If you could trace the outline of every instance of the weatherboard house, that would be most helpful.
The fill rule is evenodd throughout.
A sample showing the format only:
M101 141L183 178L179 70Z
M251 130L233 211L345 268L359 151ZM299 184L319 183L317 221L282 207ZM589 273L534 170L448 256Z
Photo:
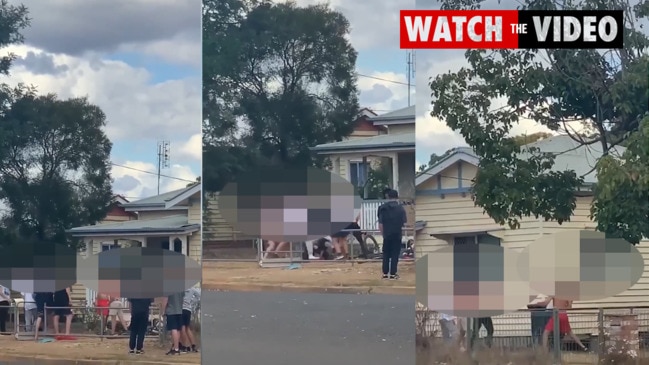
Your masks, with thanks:
M101 252L120 247L158 247L181 253L200 263L202 254L201 229L201 183L194 183L184 188L131 202L126 202L119 204L123 211L136 217L136 219L108 222L82 227L77 227L67 230L71 236L81 239L84 243L83 255L97 254ZM94 302L94 293L86 289L86 300L88 304Z
M524 147L536 147L542 152L556 154L554 170L574 170L578 176L584 176L584 184L575 192L577 205L570 220L560 224L556 222L545 222L543 218L523 217L520 228L514 229L497 224L479 207L475 205L471 195L471 184L478 170L479 158L469 147L458 147L448 152L444 158L416 176L416 209L417 219L425 221L425 228L416 234L416 254L419 258L427 254L434 254L435 250L450 245L479 244L494 245L520 252L530 244L543 236L567 230L595 230L596 224L590 217L590 206L593 199L592 187L598 181L593 165L603 153L599 144L584 147L567 135L557 135L529 144ZM649 306L649 267L645 267L645 274L637 283L624 292L611 297L588 301L575 301L574 308L583 308L578 314L570 315L571 325L577 335L592 335L598 333L597 311L586 308L608 308L638 306ZM494 317L495 335L503 337L516 337L523 333L529 333L530 325L529 314L519 314L516 319L504 317ZM649 331L649 314L643 309L637 313L641 331ZM645 259L649 261L649 241L643 240L636 247ZM615 155L622 155L624 147L614 147Z

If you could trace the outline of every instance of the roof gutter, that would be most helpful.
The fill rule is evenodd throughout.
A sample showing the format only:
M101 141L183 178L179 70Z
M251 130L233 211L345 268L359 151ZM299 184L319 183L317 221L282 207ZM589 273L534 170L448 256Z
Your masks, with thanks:
M410 143L396 143L380 144L369 146L364 146L350 147L346 146L324 147L310 147L310 150L316 152L340 152L348 150L377 150L396 149L411 148L415 148L415 142Z
M151 228L129 229L116 229L112 230L108 229L86 230L80 230L70 229L65 232L76 236L80 235L85 236L89 235L110 234L125 234L148 233L183 233L195 231L199 230L201 228L200 224L194 224L176 228Z

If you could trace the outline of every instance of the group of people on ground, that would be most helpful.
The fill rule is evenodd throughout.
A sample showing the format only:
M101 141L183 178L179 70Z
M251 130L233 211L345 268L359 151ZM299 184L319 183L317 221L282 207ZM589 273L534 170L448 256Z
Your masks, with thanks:
M383 279L398 279L398 263L401 251L404 227L407 223L407 215L405 209L399 201L398 191L387 187L383 192L383 196L387 201L378 208L377 216L379 225L379 230L383 238L383 243L382 247L383 255L382 275ZM322 258L326 253L326 243L332 242L336 260L350 259L347 238L351 233L361 243L363 239L359 223L362 211L358 207L354 212L355 220L348 225L342 230L322 239L310 242L306 245L310 260ZM267 241L262 260L272 257L288 257L290 249L290 242L283 242Z
M545 348L548 348L549 335L554 332L555 323L553 313L553 309L558 309L559 333L562 336L566 336L575 342L582 350L586 351L587 349L581 341L574 333L570 325L569 318L566 310L572 309L572 301L549 296L540 295L527 305L530 310L532 339L535 346L541 345ZM463 351L467 325L467 318L463 318L442 313L440 313L439 321L442 337L447 343L456 345ZM476 338L480 329L484 327L487 333L486 342L488 348L492 346L494 330L493 321L491 317L484 317L482 318L475 318L475 329L472 335L472 341Z

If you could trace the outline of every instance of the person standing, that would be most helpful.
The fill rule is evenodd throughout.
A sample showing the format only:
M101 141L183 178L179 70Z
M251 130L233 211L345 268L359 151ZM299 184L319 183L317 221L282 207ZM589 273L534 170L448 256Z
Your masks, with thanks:
M54 314L53 319L53 323L55 335L60 335L60 330L59 326L60 324L60 317L65 317L65 335L69 337L71 330L71 326L73 315L71 308L70 288L65 288L65 289L54 292L53 297L53 310Z
M143 348L149 320L150 307L153 301L153 298L135 298L127 300L130 302L131 316L129 342L129 354L144 354Z
M476 320L472 323L475 323L475 329L472 330L471 343L473 344L478 337L481 327L484 327L487 333L486 341L487 347L491 348L493 342L494 328L493 321L491 317L482 317L474 319Z
M530 309L531 325L531 329L533 346L537 346L541 345L543 332L546 325L552 316L552 311L553 305L550 297L540 294L526 306Z
M37 292L33 294L33 297L37 307L36 314L37 315L34 327L34 339L38 341L38 334L41 329L41 325L45 317L45 310L53 305L53 292Z
M30 333L33 329L33 325L37 314L37 307L32 293L20 293L23 297L24 302L25 320L25 331Z
M391 279L395 280L399 278L397 270L399 257L401 252L401 246L403 234L403 228L407 221L407 216L405 210L398 200L398 193L394 190L389 190L386 195L389 201L381 205L378 210L379 229L383 237L383 265L382 270L384 279Z
M191 321L193 313L195 313L199 305L201 294L200 288L192 287L185 291L183 301L181 340L180 348L181 352L198 352L193 332L191 328Z
M565 335L572 339L583 351L587 351L587 349L580 340L574 333L571 328L566 310L572 309L572 301L551 297L552 302L554 306L558 311L559 331L559 335ZM548 348L549 333L554 332L554 315L548 321L545 327L542 340L544 349Z
M11 296L11 291L6 287L0 285L0 334L6 335L7 333L6 323L7 323L9 315L9 309L12 301Z
M166 329L171 332L172 342L172 348L165 355L180 355L180 332L182 328L182 311L184 292L180 292L168 296L164 301L164 304L166 320Z

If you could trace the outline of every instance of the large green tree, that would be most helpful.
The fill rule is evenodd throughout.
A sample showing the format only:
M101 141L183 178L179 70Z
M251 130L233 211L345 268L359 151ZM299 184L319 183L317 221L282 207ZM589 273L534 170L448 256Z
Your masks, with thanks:
M263 164L281 166L322 166L324 160L314 157L309 148L319 144L338 140L351 133L359 108L355 73L356 53L347 39L350 27L346 17L324 5L299 7L292 3L277 4L263 1L239 0L215 1L204 1L203 10L204 44L203 54L204 74L204 186L207 191L218 191L239 173Z
M459 132L480 157L480 166L473 188L475 203L482 208L498 223L518 227L521 217L532 216L562 222L570 219L576 205L575 190L584 180L573 171L551 171L555 156L534 151L529 159L519 159L521 147L511 136L512 127L525 117L556 131L567 133L582 145L598 144L607 156L614 146L622 144L638 131L641 120L647 109L647 72L649 60L645 53L649 40L641 31L641 23L649 14L649 2L644 0L634 6L620 0L595 0L555 2L551 0L525 0L519 3L520 10L598 9L625 9L625 48L617 50L566 49L562 50L469 50L464 54L469 65L457 71L438 75L431 81L433 116L439 118L455 131ZM603 191L619 191L625 185L616 182L616 177L603 176L614 169L601 167L601 175L593 205L593 214L600 230L612 236L623 237L634 243L638 242L642 229L637 216L624 215L621 211L642 211L644 203L633 199L625 200L630 205L621 205L602 197ZM442 9L480 9L483 0L442 0ZM600 163L624 165L620 158L604 158ZM506 107L493 107L495 99L505 100Z
M105 116L100 108L89 103L85 97L60 101L55 94L41 96L25 95L16 100L0 118L0 198L7 203L9 210L4 223L21 238L63 243L69 243L64 230L77 226L94 224L104 218L112 198L109 158L112 145L104 133Z

